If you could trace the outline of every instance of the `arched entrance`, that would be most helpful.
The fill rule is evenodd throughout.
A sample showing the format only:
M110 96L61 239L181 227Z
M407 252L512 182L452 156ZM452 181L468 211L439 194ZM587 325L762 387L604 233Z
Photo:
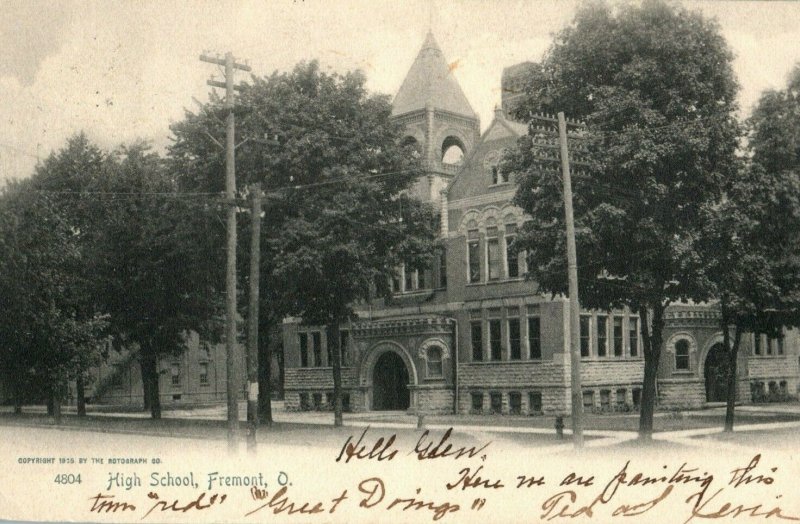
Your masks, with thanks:
M372 404L372 410L406 410L410 407L409 372L402 358L393 351L387 351L380 356L374 366L372 383L373 387Z
M715 343L709 350L705 361L704 372L706 395L707 402L722 402L726 401L727 391L727 381L729 365L728 361L728 357L722 343Z

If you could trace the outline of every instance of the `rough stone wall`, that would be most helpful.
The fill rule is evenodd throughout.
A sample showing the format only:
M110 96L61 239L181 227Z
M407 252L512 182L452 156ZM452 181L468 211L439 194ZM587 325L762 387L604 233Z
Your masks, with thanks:
M417 403L416 412L423 414L449 414L453 412L454 398L454 393L452 388L423 386L416 388L416 394Z

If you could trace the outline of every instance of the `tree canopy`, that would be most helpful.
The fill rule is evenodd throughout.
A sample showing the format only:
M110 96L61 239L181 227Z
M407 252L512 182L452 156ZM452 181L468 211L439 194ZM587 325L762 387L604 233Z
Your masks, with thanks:
M715 22L697 13L657 0L612 8L603 3L590 3L580 8L573 23L558 34L542 62L530 68L524 99L516 108L517 117L528 119L537 112L565 112L569 118L586 121L585 141L570 141L573 154L582 143L589 167L577 168L573 180L580 300L583 307L604 309L625 306L640 314L643 330L645 367L640 434L647 439L652 430L652 414L655 398L655 377L659 362L664 309L673 301L686 299L705 300L709 294L694 275L684 271L683 259L697 257L695 241L704 203L718 201L722 195L722 181L736 171L735 151L740 130L734 116L737 87L731 68L732 56ZM515 202L532 216L516 242L529 253L529 277L539 282L545 292L565 293L567 288L564 222L559 179L536 158L528 137L521 138L518 150L508 157L503 168L515 172L520 183Z

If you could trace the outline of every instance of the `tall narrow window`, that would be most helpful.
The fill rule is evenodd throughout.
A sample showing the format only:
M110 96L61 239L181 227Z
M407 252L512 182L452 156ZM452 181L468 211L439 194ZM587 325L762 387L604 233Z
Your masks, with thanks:
M777 341L777 354L779 355L783 355L784 353L784 339L783 334L782 334L778 336Z
M528 317L528 336L530 355L530 359L542 359L541 342L541 338L540 319L537 315L532 317Z
M507 260L508 278L517 278L519 275L519 270L518 257L516 253L514 253L511 247L515 238L517 225L515 224L507 224L505 230L506 258Z
M754 336L754 354L757 355L761 355L762 351L761 339L761 335L759 333L755 333Z
M608 317L604 315L597 315L597 354L601 357L607 356L607 343L608 321Z
M487 241L488 275L488 280L498 280L501 276L501 257L498 231L496 227L489 227L487 230Z
M586 357L590 356L590 324L591 316L580 316L580 351L582 357Z
M469 283L475 283L480 282L481 277L480 244L477 230L472 230L468 232L468 252L469 274Z
M415 271L411 270L409 267L405 267L404 284L404 291L407 292L414 290L415 286L414 285L414 279Z
M614 357L623 357L623 318L619 316L613 316L613 339Z
M471 333L472 355L472 361L483 361L483 347L482 321L471 321Z
M675 344L675 370L689 370L689 342L686 340L678 340Z
M490 351L490 359L499 361L502 357L501 321L498 319L489 320Z
M209 381L208 371L209 367L208 368L208 363L204 362L199 363L199 381L200 385L207 385Z
M634 357L638 355L638 318L633 317L629 317L629 340L630 356Z
M426 356L427 366L427 377L441 377L443 373L442 358L442 349L437 346L433 346L428 348Z
M308 337L307 333L299 333L298 337L299 339L300 354L301 362L301 367L309 367L308 350Z
M174 386L180 386L181 384L180 363L173 363L171 366L171 384Z
M509 318L508 323L509 341L510 359L515 360L521 360L520 324L519 318Z
M447 288L447 263L446 252L447 251L443 250L439 258L439 288Z
M312 343L313 349L314 367L322 367L321 348L321 332L312 332Z

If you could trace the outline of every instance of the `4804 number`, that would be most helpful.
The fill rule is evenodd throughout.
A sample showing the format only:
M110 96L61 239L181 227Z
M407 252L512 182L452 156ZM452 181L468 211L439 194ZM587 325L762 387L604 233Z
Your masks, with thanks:
M54 479L54 483L59 484L81 484L81 474L72 474L62 473L56 475Z

